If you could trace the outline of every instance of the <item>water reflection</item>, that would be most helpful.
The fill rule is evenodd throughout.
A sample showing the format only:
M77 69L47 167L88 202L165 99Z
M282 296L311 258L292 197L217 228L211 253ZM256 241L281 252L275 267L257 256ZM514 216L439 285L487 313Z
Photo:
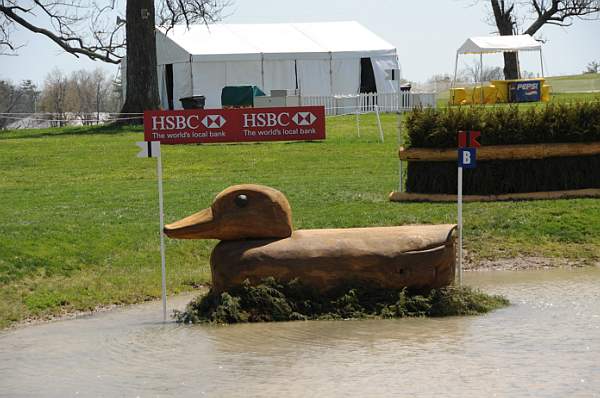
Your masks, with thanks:
M491 292L507 295L514 305L485 316L435 319L410 319L373 321L299 322L211 327L161 324L160 304L151 304L80 319L14 330L0 335L0 396L255 396L434 396L596 396L600 390L600 269L525 272L498 272L466 273L467 282ZM190 298L181 298L170 304L181 308Z

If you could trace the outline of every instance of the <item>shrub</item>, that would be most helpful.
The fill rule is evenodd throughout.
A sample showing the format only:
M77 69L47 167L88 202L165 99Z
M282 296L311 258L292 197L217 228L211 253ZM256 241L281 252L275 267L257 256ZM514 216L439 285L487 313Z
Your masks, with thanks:
M407 116L406 123L410 147L435 148L455 148L457 144L457 132L461 130L478 130L482 132L480 142L484 145L502 145L570 142L589 142L600 141L600 102L582 102L571 104L550 104L540 107L520 108L516 106L487 108L481 107L452 107L436 109L416 109Z

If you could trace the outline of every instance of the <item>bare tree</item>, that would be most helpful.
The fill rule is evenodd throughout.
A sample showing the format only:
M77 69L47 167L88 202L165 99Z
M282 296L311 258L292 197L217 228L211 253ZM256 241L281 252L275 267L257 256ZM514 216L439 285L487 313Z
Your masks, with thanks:
M103 70L97 69L91 72L86 70L81 70L73 72L68 80L65 104L66 110L74 113L76 117L82 120L84 124L92 124L94 120L99 123L100 113L107 111L106 105L110 102L109 97L112 83Z
M46 112L49 112L53 114L53 120L58 120L57 122L53 122L53 125L61 126L65 125L67 106L67 94L69 83L67 78L59 69L55 69L47 75L45 80L41 98L41 109Z
M461 71L460 76L461 76L468 81L476 83L481 81L484 82L488 82L492 80L501 80L503 76L502 68L498 67L491 67L483 66L483 73L481 70L481 65L479 62L475 62L467 66Z
M497 27L499 35L528 34L532 36L538 32L544 25L556 25L566 27L571 26L575 18L586 19L597 19L600 14L600 0L523 0L519 1L513 0L490 0L493 18L493 24ZM504 74L506 79L513 79L518 78L518 64L517 53L507 51L504 55Z
M65 51L77 57L84 56L91 59L118 64L126 54L127 62L126 74L127 90L125 102L122 108L122 113L134 113L149 109L155 109L159 106L156 62L155 25L168 29L177 24L211 23L218 19L223 8L228 4L227 0L157 0L155 5L155 0L0 0L0 52L13 53L23 44L14 42L12 34L16 28L23 28L46 37Z

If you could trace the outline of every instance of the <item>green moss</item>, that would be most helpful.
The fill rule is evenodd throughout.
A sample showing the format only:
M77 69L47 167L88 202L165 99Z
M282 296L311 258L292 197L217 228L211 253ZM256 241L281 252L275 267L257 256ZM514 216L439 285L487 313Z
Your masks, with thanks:
M324 294L302 284L297 279L287 283L280 283L272 278L267 278L259 285L253 286L247 281L239 288L231 292L216 293L211 290L207 295L194 299L183 312L175 311L174 318L181 323L233 323L328 319L371 318L395 318L406 317L472 315L485 313L509 305L508 300L500 296L492 296L471 288L452 286L427 292L412 292L407 289L398 290L390 289L376 289L355 284L351 289L349 284Z

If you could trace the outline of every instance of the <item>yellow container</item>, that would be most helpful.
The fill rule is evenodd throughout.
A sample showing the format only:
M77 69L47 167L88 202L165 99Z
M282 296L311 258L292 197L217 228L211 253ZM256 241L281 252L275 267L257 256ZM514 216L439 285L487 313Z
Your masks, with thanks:
M500 103L508 103L508 81L502 80L491 80L491 83L496 87L497 91L497 102Z
M497 91L496 87L492 85L493 86L488 86L480 87L482 86L477 86L472 89L471 100L472 104L495 104L497 100Z
M466 92L465 88L452 88L450 91L450 98L449 103L452 105L461 105L466 98Z
M542 87L541 96L541 101L544 102L549 102L551 98L551 86L549 85L545 85L545 83Z

